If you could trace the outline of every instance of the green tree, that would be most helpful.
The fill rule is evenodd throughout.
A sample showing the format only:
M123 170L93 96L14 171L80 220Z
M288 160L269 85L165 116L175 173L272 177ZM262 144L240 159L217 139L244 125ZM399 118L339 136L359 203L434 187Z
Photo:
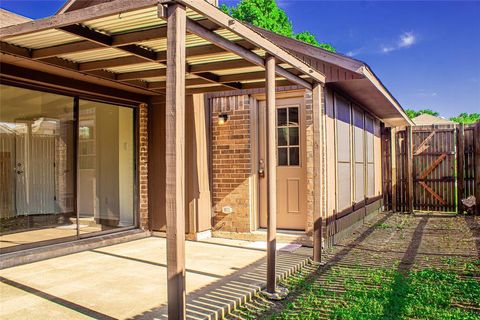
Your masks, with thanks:
M334 52L335 54L336 50L331 44L327 43L322 43L318 46L321 48L328 51L333 52Z
M326 43L319 43L314 34L313 33L306 31L294 34L292 23L283 9L279 8L275 0L242 0L235 6L229 7L223 3L220 8L220 9L234 18L288 37L293 38L324 49L332 52L336 52L335 48L331 45Z
M320 44L316 39L315 35L308 31L305 31L295 34L294 38L300 41L319 47L320 45Z
M450 120L459 123L468 124L472 124L478 122L476 121L480 121L480 113L460 113L459 116L450 118Z
M291 38L293 35L292 23L288 18L284 10L279 8L275 0L241 0L236 6L228 7L224 5L221 6L222 11L226 12L234 18L274 32Z
M405 109L405 112L410 119L412 119L416 117L417 115L417 111L410 109Z
M412 109L405 109L406 114L411 118L411 119L423 114L427 114L435 116L439 116L439 113L430 109L424 109L416 111Z

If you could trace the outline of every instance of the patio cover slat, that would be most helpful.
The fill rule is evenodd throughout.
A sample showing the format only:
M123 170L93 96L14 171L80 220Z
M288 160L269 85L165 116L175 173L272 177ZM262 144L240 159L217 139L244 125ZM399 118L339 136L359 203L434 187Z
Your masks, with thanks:
M116 0L111 2L100 4L74 11L41 19L10 26L0 29L0 40L3 40L11 36L16 36L33 32L55 28L59 28L65 26L80 23L84 21L113 15L157 5L159 1L157 0Z

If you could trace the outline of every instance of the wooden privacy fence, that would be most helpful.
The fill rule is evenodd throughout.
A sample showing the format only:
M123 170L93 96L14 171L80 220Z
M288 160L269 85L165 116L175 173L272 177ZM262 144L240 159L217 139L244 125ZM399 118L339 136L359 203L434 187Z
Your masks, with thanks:
M477 214L480 209L480 121L472 125L450 125L416 126L408 128L385 128L382 133L383 139L383 186L385 209L402 212L423 211L450 212L463 212L464 210L461 200L470 196L476 196Z

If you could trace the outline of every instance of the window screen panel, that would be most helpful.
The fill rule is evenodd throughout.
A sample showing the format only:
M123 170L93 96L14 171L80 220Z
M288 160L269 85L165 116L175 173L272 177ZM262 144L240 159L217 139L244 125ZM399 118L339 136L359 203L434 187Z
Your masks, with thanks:
M354 127L354 156L355 162L359 163L363 163L364 161L364 132L361 128Z
M347 101L343 98L337 95L336 98L336 105L337 120L340 122L348 123L349 124L351 123L350 110L350 105L348 101Z
M353 110L353 124L354 146L354 156L355 162L364 162L364 116L363 111L355 107Z
M338 163L338 182L337 180L338 188L338 210L340 211L347 208L347 207L351 206L351 170L350 163Z
M375 187L375 179L374 164L372 163L368 163L367 168L367 196L369 197L373 197L375 194L374 185Z
M351 107L348 101L339 96L335 96L335 103L337 122L336 120L337 134L337 192L338 210L340 211L345 209L352 205L352 192L351 188L352 176L351 150L352 146L351 135Z
M367 116L365 118L366 140L367 144L366 148L367 156L367 162L374 162L374 125L373 120L371 117Z
M368 132L366 134L367 149L366 147L367 157L367 162L372 163L374 162L374 135Z
M351 150L350 135L350 125L346 123L342 122L337 122L337 149L338 151L337 158L339 162L350 162L351 158L351 153L350 155Z
M374 189L375 183L375 174L374 169L375 171L374 160L374 120L371 116L366 116L365 119L366 143L367 172L367 197L371 197L375 195Z
M354 201L357 202L364 200L365 194L365 144L364 140L365 136L364 127L364 114L362 110L355 106L352 113L353 117L353 158L355 162L353 167L355 179L354 184Z
M359 202L365 199L365 176L364 171L365 173L365 168L364 163L356 163L355 166L355 202Z

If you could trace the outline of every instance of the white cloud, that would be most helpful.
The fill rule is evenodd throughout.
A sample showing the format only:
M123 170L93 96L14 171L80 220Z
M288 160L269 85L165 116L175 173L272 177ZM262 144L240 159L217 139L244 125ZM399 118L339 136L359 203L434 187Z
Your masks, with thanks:
M397 49L394 47L389 47L383 46L382 48L382 52L384 53L388 53L395 50Z
M419 97L434 97L438 96L438 92L434 91L431 91L426 89L421 88L419 89L418 89L415 95Z
M382 45L381 48L381 52L383 53L387 53L401 49L408 48L415 44L418 40L416 35L412 32L405 32L400 35L398 40L395 44L391 45Z
M407 48L411 46L416 43L417 40L415 34L414 36L413 32L405 32L400 36L400 40L398 44L398 47Z
M361 48L359 48L351 50L346 53L347 56L352 57L356 56L364 52L365 51L363 47Z

